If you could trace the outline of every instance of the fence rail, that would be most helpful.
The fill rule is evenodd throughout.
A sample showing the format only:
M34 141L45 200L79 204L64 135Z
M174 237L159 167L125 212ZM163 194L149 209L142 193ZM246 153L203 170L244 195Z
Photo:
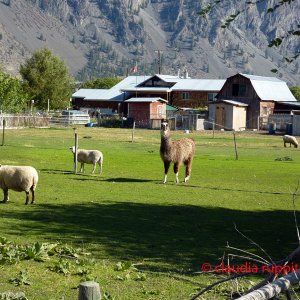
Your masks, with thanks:
M0 114L0 128L2 128L5 120L5 128L12 128L35 127L39 127L62 126L67 126L77 124L84 125L90 122L90 117L87 115L81 115L77 116L73 115L55 116L47 115L20 115L4 114Z
M1 115L0 116L0 127L3 128L4 120L5 122L5 127L10 128L34 127L49 127L51 117L50 116L46 116L26 115L9 115L3 114Z

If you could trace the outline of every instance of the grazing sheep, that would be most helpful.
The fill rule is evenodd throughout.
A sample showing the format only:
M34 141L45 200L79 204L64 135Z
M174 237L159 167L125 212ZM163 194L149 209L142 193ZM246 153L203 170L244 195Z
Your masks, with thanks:
M166 183L167 179L168 170L172 161L174 164L174 172L176 176L176 183L180 182L179 181L178 176L179 168L182 163L186 166L186 170L184 182L188 181L190 177L193 157L195 152L195 143L193 139L189 138L185 138L175 141L171 141L170 134L169 125L167 120L162 120L161 127L161 138L160 155L164 163L165 174L164 178L163 183Z
M92 174L94 174L96 168L96 164L98 163L100 167L100 175L102 174L103 156L103 155L100 151L96 150L91 150L77 149L77 161L81 163L81 165L80 172L84 173L84 163L91 164L93 164L93 167ZM75 146L74 146L70 148L72 152L74 155L75 157Z
M33 204L35 200L35 191L38 181L38 174L35 168L28 166L20 166L0 165L0 187L4 193L4 198L3 202L5 203L9 200L8 193L9 189L19 192L25 191L26 195L26 200L25 204L27 205L29 201L29 193L31 190L32 198L31 204Z
M284 147L286 147L286 143L289 143L291 148L292 143L296 149L298 147L298 143L297 139L293 136L288 135L284 135L283 137Z

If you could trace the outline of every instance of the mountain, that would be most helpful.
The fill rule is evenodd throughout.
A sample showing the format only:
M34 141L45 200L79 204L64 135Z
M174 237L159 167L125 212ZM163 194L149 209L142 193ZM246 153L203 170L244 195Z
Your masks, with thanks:
M192 78L226 78L239 72L265 76L277 76L291 85L300 85L300 66L299 59L291 63L287 63L284 57L289 56L300 50L300 38L296 34L284 40L280 48L268 48L268 43L276 36L281 36L290 29L297 29L297 13L300 9L299 1L283 5L271 13L267 13L268 8L275 5L275 0L265 1L247 7L225 31L221 26L229 15L242 10L245 2L237 0L223 1L204 18L197 13L210 2L206 1L192 0L38 0L0 0L0 63L7 72L17 75L20 64L38 48L47 47L64 60L72 73L78 80L109 76L125 76L137 60L139 74L148 74L158 73L160 68L161 73L176 75L186 69ZM271 73L274 69L278 70L277 74Z

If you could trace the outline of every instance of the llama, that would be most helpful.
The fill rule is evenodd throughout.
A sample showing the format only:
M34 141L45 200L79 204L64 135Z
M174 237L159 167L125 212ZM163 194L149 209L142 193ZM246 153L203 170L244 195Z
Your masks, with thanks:
M165 173L163 183L167 183L167 176L168 172L171 162L175 163L174 164L174 171L176 178L176 183L180 182L179 181L178 176L179 168L182 163L186 166L186 170L184 182L187 182L189 179L191 174L192 164L193 157L195 153L195 143L193 139L189 138L184 138L176 141L172 141L170 137L170 131L168 121L163 119L161 125L161 138L160 155L164 163Z

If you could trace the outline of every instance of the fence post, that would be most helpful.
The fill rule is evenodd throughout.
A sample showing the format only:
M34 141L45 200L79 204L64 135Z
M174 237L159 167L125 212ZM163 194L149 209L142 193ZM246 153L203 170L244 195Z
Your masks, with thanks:
M235 131L233 131L234 142L235 152L236 160L238 160L238 154L236 140Z
M132 135L132 143L134 140L134 135L135 125L135 121L133 122Z
M80 283L79 290L78 300L101 300L101 298L100 287L98 283L91 281L86 281L88 282L84 282Z
M3 127L2 142L2 146L4 146L5 134L6 121L7 120L3 119Z
M76 130L76 128L72 128L74 129L75 142L75 146L74 161L74 174L78 173L77 172L77 158L78 142L78 136Z

